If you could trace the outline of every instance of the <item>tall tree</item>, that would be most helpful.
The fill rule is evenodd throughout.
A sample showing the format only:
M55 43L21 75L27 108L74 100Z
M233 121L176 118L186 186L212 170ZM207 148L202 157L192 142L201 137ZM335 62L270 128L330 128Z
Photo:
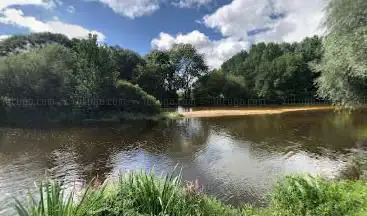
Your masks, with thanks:
M175 68L170 59L169 53L166 51L152 50L145 58L146 61L144 65L140 65L137 80L137 82L143 89L159 99L177 99L177 92L178 78L175 72Z
M49 45L42 48L35 49L29 52L18 54L11 54L7 57L0 60L0 94L9 98L28 99L36 100L39 99L52 99L55 101L59 101L63 99L69 99L74 91L74 83L72 67L74 62L71 51L60 45Z
M324 54L322 62L315 67L316 71L321 72L321 77L317 80L318 94L322 97L329 98L336 104L348 107L354 106L359 103L367 92L367 39L367 1L363 0L330 0L326 10L326 17L325 25L328 31L328 34L325 39L323 44Z
M117 46L116 46L112 48L114 52L114 59L116 63L117 69L119 73L119 79L130 80L135 79L137 75L137 69L138 65L140 65L144 64L144 59L137 53L133 51L128 49L124 49Z
M207 73L208 68L205 63L203 55L199 54L193 46L189 44L175 44L170 51L170 58L175 68L175 72L179 79L180 84L179 87L183 89L185 98L191 98L191 89L193 84L196 79L203 75Z
M115 61L114 57L114 53L112 49L105 45L99 45L97 42L97 35L89 35L89 39L74 40L74 44L73 49L75 53L75 57L74 74L77 82L76 95L83 97L104 97L110 94L117 80L118 76L118 68Z

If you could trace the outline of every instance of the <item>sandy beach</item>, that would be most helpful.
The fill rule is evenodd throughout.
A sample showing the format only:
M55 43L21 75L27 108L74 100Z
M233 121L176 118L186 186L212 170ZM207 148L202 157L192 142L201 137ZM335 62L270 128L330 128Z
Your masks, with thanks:
M227 108L223 109L219 108L215 109L197 110L190 111L181 113L187 118L200 117L210 117L233 116L256 115L263 115L280 114L288 112L308 111L323 110L332 110L335 108L327 104L327 106L317 106L295 107L281 107L253 108Z

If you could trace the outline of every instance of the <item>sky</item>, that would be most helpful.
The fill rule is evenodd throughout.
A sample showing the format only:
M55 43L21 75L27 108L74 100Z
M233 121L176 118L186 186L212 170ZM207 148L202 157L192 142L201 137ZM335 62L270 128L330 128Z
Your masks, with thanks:
M322 21L327 0L0 0L0 41L14 34L28 34L34 32L46 32L61 33L71 38L85 38L89 33L98 34L99 42L131 49L143 55L153 49L167 50L176 43L189 43L195 46L199 52L203 54L208 65L212 68L217 68L226 60L241 50L247 50L252 44L260 42L293 42L300 41L308 36L321 35L325 32L322 26Z

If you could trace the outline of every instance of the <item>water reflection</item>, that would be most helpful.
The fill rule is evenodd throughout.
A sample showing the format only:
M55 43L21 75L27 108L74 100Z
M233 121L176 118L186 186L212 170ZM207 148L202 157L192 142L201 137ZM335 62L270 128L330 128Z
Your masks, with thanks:
M186 119L155 126L123 126L72 128L36 129L0 128L0 199L0 215L11 215L12 196L24 196L28 189L33 189L33 182L42 179L46 172L53 178L62 180L72 187L77 182L80 187L97 175L102 179L116 176L123 171L154 168L157 173L171 171L178 163L182 168L183 179L191 181L198 179L207 193L215 195L224 201L234 204L248 202L261 204L264 200L263 196L267 193L279 175L297 172L318 173L329 176L334 176L343 165L343 156L349 149L359 147L355 144L361 142L361 131L365 131L367 118L363 110L348 116L340 116L334 112L302 112L278 115L230 117L197 119Z

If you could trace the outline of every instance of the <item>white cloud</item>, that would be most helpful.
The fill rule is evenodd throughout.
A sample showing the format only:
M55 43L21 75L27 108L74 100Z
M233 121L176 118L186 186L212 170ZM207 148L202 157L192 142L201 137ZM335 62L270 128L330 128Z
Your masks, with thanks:
M12 35L0 35L0 41L4 40L10 37Z
M187 34L179 34L175 36L165 33L160 33L159 37L152 40L151 44L154 49L166 50L170 48L175 44L182 43L187 43L192 44L196 49L197 47L198 52L203 54L205 58L207 64L212 68L218 68L224 61L228 60L231 56L240 51L248 48L249 44L247 42L235 40L232 38L227 38L219 40L210 40L206 35L196 30Z
M75 7L71 5L69 5L66 10L70 13L73 13L71 14L75 13Z
M114 12L132 19L146 15L149 15L159 9L159 4L158 0L84 0L87 1L98 1L106 5L111 8Z
M172 3L172 4L178 7L183 8L187 8L198 7L206 5L211 3L213 1L211 0L177 0Z
M186 34L180 34L173 36L165 33L161 33L158 38L153 39L151 43L153 48L162 49L169 49L174 43L188 43L192 44L197 48L199 52L203 53L209 66L213 68L217 68L226 60L241 50L249 48L250 43L263 42L290 42L299 41L308 36L312 36L315 34L322 34L323 30L320 25L324 14L323 10L326 5L326 0L233 0L232 2L217 9L214 13L204 16L201 22L208 27L218 31L222 34L223 38L219 40L211 40L205 35L197 31ZM248 34L248 32L257 32L254 34Z
M222 35L226 37L232 37L244 39L252 39L248 35L248 31L267 28L270 30L265 33L256 35L253 39L256 41L298 41L307 36L311 36L322 32L320 25L324 14L323 10L327 2L323 0L240 0L234 0L229 4L223 6L213 13L204 17L202 22L208 27L219 30Z
M82 38L88 36L88 33L97 34L100 42L105 41L105 36L101 33L97 31L87 29L81 26L72 24L64 23L58 20L47 21L45 22L38 20L34 17L30 16L25 16L21 10L9 8L10 9L5 9L2 13L0 17L0 23L6 24L29 29L32 32L45 32L60 33L65 35L71 38Z
M47 8L51 8L55 7L55 2L52 0L15 0L0 0L0 11L11 6L16 5L32 5L41 6Z

